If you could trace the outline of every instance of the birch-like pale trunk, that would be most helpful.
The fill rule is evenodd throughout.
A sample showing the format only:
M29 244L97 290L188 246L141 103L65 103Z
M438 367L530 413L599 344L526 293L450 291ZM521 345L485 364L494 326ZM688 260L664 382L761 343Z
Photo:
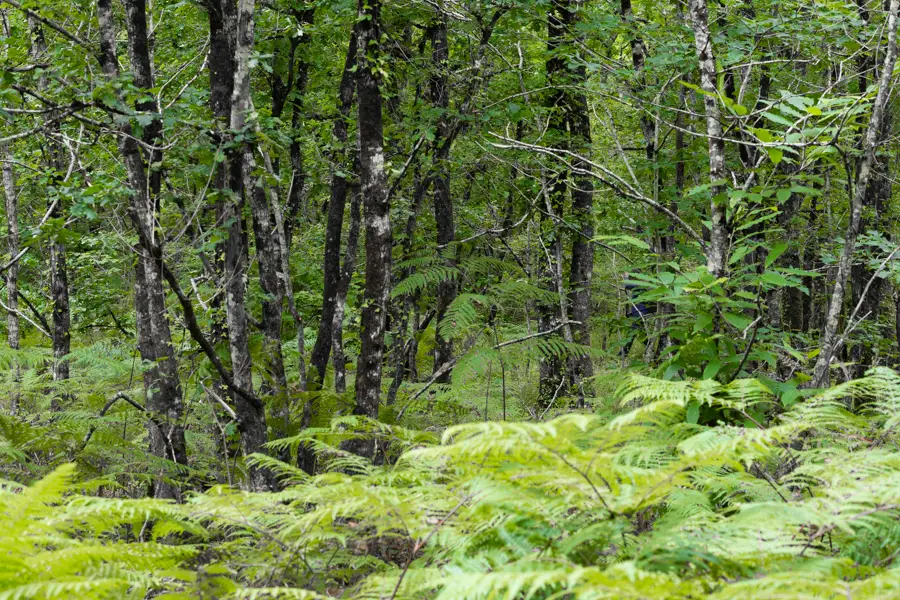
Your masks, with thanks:
M2 181L5 197L6 216L8 232L7 243L10 259L18 255L20 248L18 220L18 206L13 167L8 146L4 144L0 148L0 159L3 159L2 166ZM20 328L18 310L18 278L19 268L18 261L14 261L9 267L6 273L7 295L7 337L9 348L18 351L20 343ZM10 398L9 412L14 415L18 411L19 391L15 390ZM21 370L17 360L15 366L15 381L19 380Z
M707 130L711 192L710 223L710 239L707 251L707 270L716 277L722 277L726 270L729 236L726 215L727 198L725 198L726 190L724 183L726 178L724 138L718 101L717 78L715 58L708 22L708 9L706 0L689 0L688 4L690 24L694 32L695 46L700 72L700 86L704 93L704 102Z
M838 262L834 285L826 314L820 341L820 350L814 370L811 386L820 387L829 384L830 366L838 340L837 331L845 295L847 282L851 267L861 220L866 192L875 162L875 155L892 84L893 72L897 57L897 35L899 0L891 0L889 11L887 29L887 46L881 71L877 93L862 146L863 155L859 165L851 199L850 218L844 237L843 249Z
M281 351L281 318L283 295L279 272L281 268L280 250L274 235L274 224L262 184L254 178L255 164L252 145L246 144L229 155L229 176L233 191L241 189L251 208L256 243L261 285L266 296L263 306L263 321L268 391L284 390L284 372ZM233 222L226 251L226 278L237 277L227 291L226 310L235 383L247 389L252 389L251 363L247 314L244 305L244 293L246 285L246 239L241 224L240 193L230 205ZM237 7L233 90L231 101L230 130L243 131L252 106L250 91L250 61L254 40L254 0L238 0ZM235 405L239 418L244 454L261 452L268 439L265 408L235 394ZM251 469L249 486L257 491L276 488L276 482L272 474L264 469Z

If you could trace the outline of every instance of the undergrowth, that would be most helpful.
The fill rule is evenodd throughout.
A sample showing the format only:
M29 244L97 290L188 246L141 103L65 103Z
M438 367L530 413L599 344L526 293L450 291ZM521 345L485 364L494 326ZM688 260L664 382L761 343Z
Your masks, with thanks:
M767 387L755 380L672 382L636 376L620 388L614 401L623 409L615 416L570 413L548 422L471 423L448 428L442 436L346 417L270 445L276 451L313 447L321 473L312 478L294 466L260 455L252 459L278 473L285 487L276 493L250 493L223 486L190 495L182 506L150 499L112 498L98 492L110 479L92 479L66 463L29 486L6 482L0 495L0 598L316 598L338 595L357 598L722 598L885 598L899 596L900 514L900 378L890 370L874 370L866 378L829 389L779 412ZM360 434L379 438L385 463L377 466L340 449L343 441ZM18 460L14 441L6 440L3 461ZM698 406L709 424L691 423Z

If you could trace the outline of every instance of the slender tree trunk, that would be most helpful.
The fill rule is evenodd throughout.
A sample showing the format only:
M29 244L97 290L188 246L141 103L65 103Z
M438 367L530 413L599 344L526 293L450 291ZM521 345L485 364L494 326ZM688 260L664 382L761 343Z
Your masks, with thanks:
M309 77L309 63L302 57L297 68L294 93L291 103L292 108L291 125L293 134L289 150L292 176L289 188L286 210L284 214L284 229L286 245L289 250L292 246L293 235L303 201L306 174L304 168L302 150L299 137L303 110L303 101ZM301 10L294 10L298 28L302 29L313 22L315 7ZM311 36L304 34L299 43L300 48L307 44ZM301 350L301 360L303 355Z
M251 210L260 284L264 298L262 302L262 322L264 337L265 375L262 386L263 394L286 394L286 383L281 346L281 337L284 291L279 273L282 268L281 252L275 232L276 226L264 186L262 174L258 170L254 154L254 144L244 143L234 161L239 161L244 194ZM251 75L250 58L253 49L255 0L238 0L237 35L235 47L235 61L234 84L232 96L231 129L239 132L245 128L247 116L252 106L250 82Z
M644 68L646 61L647 50L644 41L635 31L630 37L630 43L632 59L632 65L638 82L633 91L642 92L645 86ZM640 114L640 127L645 143L645 156L650 161L656 161L655 127L653 119L643 110L639 110ZM631 0L621 0L620 5L621 16L628 26L633 26L635 21L633 13ZM658 175L659 170L654 167L654 173ZM659 183L654 181L655 186Z
M332 326L332 341L333 349L332 354L335 377L335 391L342 395L346 390L346 360L343 348L343 323L349 287L355 270L358 251L358 242L361 223L361 191L359 185L353 186L350 208L350 216L345 253L340 280L335 299L335 308Z
M188 463L183 426L183 405L177 366L166 312L161 260L151 252L150 246L155 238L155 199L149 195L153 187L153 175L148 176L146 164L129 123L122 124L120 149L127 172L132 198L129 214L141 240L137 259L135 300L138 325L139 347L143 360L152 365L144 374L149 419L148 424L151 453L159 457L180 464ZM134 84L143 89L154 88L147 33L146 7L143 0L127 0L126 5L126 20ZM115 35L110 0L97 0L101 39L101 58L104 72L110 80L119 76L115 44ZM160 475L153 483L154 497L180 498L180 490ZM160 128L157 120L155 126L146 127L144 133L145 141L150 144L157 144ZM155 112L158 108L141 102L135 108Z
M262 321L264 337L265 374L261 388L264 395L284 395L286 391L286 381L281 344L282 340L282 318L285 293L281 274L283 263L275 219L267 198L262 175L256 175L257 165L251 148L247 148L244 153L242 171L245 193L251 209L260 284L263 292L262 311Z
M710 229L709 246L707 252L707 270L716 277L724 276L726 270L729 238L728 228L726 220L727 192L724 182L726 178L725 159L725 147L718 101L716 65L708 23L708 10L706 0L688 0L689 20L695 36L695 45L701 77L700 87L705 93L703 98L706 116L709 153L709 167L711 188Z
M210 107L218 123L220 132L229 127L235 68L234 58L236 31L236 5L234 0L205 0L210 32L209 69ZM226 249L231 240L230 235L226 242L216 245L211 267L216 285L226 292L217 291L210 301L212 320L210 338L215 347L228 344L227 314L222 307L231 282L225 276L225 261ZM211 211L214 221L213 227L220 227L227 223L229 207L229 175L227 162L223 161L217 165L212 184L216 191L214 205ZM219 378L213 381L213 391L223 399L229 395ZM229 458L226 446L223 458L226 462ZM232 401L237 402L232 394ZM222 139L216 141L221 145Z
M340 257L343 222L349 183L345 170L349 169L348 156L348 122L352 108L355 85L355 69L357 62L357 34L354 28L348 47L338 91L339 115L333 126L333 136L336 146L332 155L333 169L326 227L326 234L323 265L324 285L321 315L316 341L310 357L310 364L318 378L318 386L324 381L329 356L332 346L332 336L338 289L341 284L341 272Z
M561 150L570 150L570 142L568 138L568 107L569 95L566 87L570 84L566 67L572 44L567 40L568 32L566 18L569 8L569 0L553 0L547 15L547 42L548 58L545 65L547 84L550 89L547 98L549 143ZM540 248L538 252L539 276L542 287L552 292L557 292L557 272L556 257L561 255L562 234L555 219L563 216L569 176L568 170L560 166L560 171L552 174L545 184L544 209L541 213ZM564 380L562 359L558 356L542 357L539 366L539 394L542 404L546 405L563 393ZM540 331L550 331L560 323L560 304L553 302L539 302L539 316Z
M7 245L11 261L18 255L20 248L18 218L18 206L13 167L10 161L11 155L8 147L4 144L0 148L0 158L4 159L2 166L2 183L4 188L7 226ZM19 350L20 336L18 309L18 279L19 267L17 261L8 268L6 275L8 312L7 317L7 337L9 348L13 350ZM17 388L11 395L9 412L14 415L18 412L19 393ZM15 371L15 379L18 383L20 376L20 367L17 360L14 367Z
M456 262L455 226L448 165L449 152L451 143L448 111L449 105L449 91L448 76L450 68L446 16L442 15L431 27L432 61L434 71L430 81L430 97L433 108L440 112L435 134L435 150L432 176L434 212L439 250L448 266L454 266ZM434 365L435 372L452 359L453 349L452 339L441 334L441 324L447 309L457 296L457 280L453 278L439 282L437 293L437 305ZM448 369L438 377L438 382L449 382L452 372Z
M381 388L385 330L389 298L392 237L383 148L382 98L376 60L380 36L379 17L379 4L377 0L359 0L358 53L357 79L360 168L366 235L366 278L361 319L361 352L357 366L356 391L356 414L377 418ZM357 449L361 454L372 457L375 453L374 443L368 443Z
M215 183L218 192L215 209L217 223L228 224L228 236L216 262L222 270L225 295L225 323L234 384L251 393L253 388L248 322L245 304L247 277L248 242L243 211L244 178L241 148L228 152L228 159L216 172ZM237 64L238 14L235 0L207 0L210 26L210 105L215 115L228 128L232 123ZM232 390L231 397L234 404L238 427L241 434L242 451L246 455L261 451L268 440L265 410ZM275 487L274 477L264 470L250 469L250 483L252 489L263 490ZM238 116L243 124L243 112Z
M591 346L590 325L592 314L591 288L594 265L594 248L591 242L594 236L593 201L593 178L575 174L572 179L572 219L578 232L572 235L572 253L569 279L571 319L579 323L571 326L575 342L587 347ZM581 155L589 156L592 143L590 120L586 96L576 88L586 84L587 79L585 67L580 65L575 68L570 67L572 84L577 90L569 92L570 98L567 104L570 135L573 147ZM593 376L593 366L590 356L586 355L573 358L573 379L583 380ZM577 1L562 13L571 35L576 35L581 4ZM590 165L575 162L575 171L590 172ZM582 397L585 391L579 387L579 393Z
M418 295L416 291L396 299L393 304L397 316L393 321L398 324L395 331L393 352L394 366L394 373L387 397L387 405L393 404L400 387L408 374L412 381L412 370L410 366L414 359L407 354L412 351L415 335L409 335L409 317L413 310ZM413 257L415 242L415 233L422 203L431 183L431 179L427 175L423 177L417 172L414 178L413 190L411 204L405 227L403 246L403 261L407 261ZM411 276L414 270L411 266L402 270L397 276L397 280L403 280ZM441 366L436 364L435 368Z
M888 40L877 93L863 144L863 156L858 167L854 191L851 200L851 211L850 220L844 238L842 253L838 262L834 285L827 311L820 341L820 352L815 366L812 384L815 388L828 384L830 367L838 339L837 333L844 296L862 216L863 206L872 171L879 134L882 128L887 104L891 90L893 73L897 55L897 33L898 11L900 0L891 0L887 28Z
M53 382L58 385L69 379L69 363L65 358L70 352L70 324L69 291L66 255L66 246L55 237L49 244L50 258L50 292L53 305L52 310L52 328L51 333L53 356L51 373ZM28 24L31 33L32 43L30 51L32 59L37 63L46 59L47 47L41 23L33 15L29 13ZM63 169L59 149L54 142L49 142L46 149L50 160L50 165L54 172L54 179L60 178ZM62 215L62 206L57 202L51 212L51 218L59 219ZM53 121L54 113L46 114L46 119L52 130L58 130L59 124ZM47 85L47 76L41 76L38 83L39 90L43 92ZM51 405L54 409L59 407L58 398L65 398L65 394L55 395Z
M876 155L871 177L865 193L863 210L869 209L868 213L874 218L874 224L870 223L865 212L861 219L860 230L864 231L873 226L878 231L885 231L887 225L886 220L885 209L892 196L892 185L890 175L890 160ZM874 273L864 264L852 264L850 275L851 287L851 306L855 307L862 302L857 318L871 322L877 322L884 286L884 279L876 277L872 280L865 297L861 296ZM862 378L872 363L871 345L861 341L849 347L850 360L853 364L852 373L855 378ZM879 145L888 139L891 130L892 118L890 107L887 105L878 138ZM861 67L871 70L875 58L868 53L863 53L869 59L861 61ZM864 83L860 82L861 89L865 89Z
M230 206L232 225L226 250L225 271L227 282L226 310L235 384L252 391L252 362L249 349L249 335L244 300L246 285L246 253L247 245L238 190L243 189L243 196L250 204L257 247L261 286L266 298L263 303L263 326L265 338L266 372L264 389L284 391L284 373L281 352L281 323L282 289L278 274L281 264L280 250L275 246L272 218L264 190L254 177L255 163L251 144L246 143L234 150L229 158L229 178L235 196ZM243 132L252 103L250 95L250 57L253 49L254 33L253 21L255 6L254 0L237 0L234 81L231 102L230 130ZM245 453L260 452L268 439L265 406L257 406L235 393L235 401ZM250 487L256 491L275 488L274 476L265 469L252 469L250 473Z

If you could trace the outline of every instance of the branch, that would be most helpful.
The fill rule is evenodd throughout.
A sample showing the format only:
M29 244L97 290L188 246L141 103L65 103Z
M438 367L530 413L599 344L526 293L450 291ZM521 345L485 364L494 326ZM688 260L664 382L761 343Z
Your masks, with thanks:
M125 392L118 392L113 398L108 401L97 416L96 419L102 418L115 403L119 400L124 400L142 412L147 412L146 408L130 398ZM92 424L88 432L83 440L79 452L83 451L89 442L96 429L97 425L96 424Z
M89 44L74 34L71 33L62 26L54 21L43 17L33 10L23 7L20 3L15 0L0 0L0 4L4 2L25 13L25 14L33 17L43 24L56 31L71 41L91 51Z
M161 258L156 259L161 266L163 275L182 307L185 322L194 341L199 345L222 379L226 386L246 400L258 410L262 409L264 405L261 399L252 392L241 387L235 383L232 375L224 366L212 345L206 338L199 325L190 299L184 294L176 277Z
M594 162L579 154L569 150L552 148L534 144L527 143L494 133L490 134L506 144L492 143L495 147L505 149L525 149L549 156L561 162L574 173L591 176L599 180L605 185L622 197L638 201L648 205L673 220L680 228L700 245L701 249L706 250L707 245L702 236L670 209L643 194L606 167ZM563 157L589 165L591 169L580 167Z
M51 327L45 318L28 299L23 293L22 290L18 290L17 294L19 298L21 298L28 308L46 330L50 332Z
M416 142L400 172L397 176L394 182L389 189L387 196L388 201L391 199L404 178L410 166L416 158L421 147L426 137L423 134Z
M211 344L204 335L198 323L192 303L182 290L177 278L165 262L163 258L161 249L149 239L136 215L132 213L131 216L140 240L141 245L150 255L161 269L163 276L178 299L183 311L184 319L191 336L200 347L212 364L225 384L236 393L253 405L255 409L260 410L264 407L262 400L251 391L246 390L235 383L232 375L225 367Z
M399 420L414 401L427 391L439 378L451 369L458 362L459 358L473 346L478 337L477 335L460 355L451 359L442 365L425 384L422 388L413 395L398 415L397 419ZM532 334L497 344L490 348L494 350L499 350L505 347L552 334L571 324L581 325L581 321L565 321L548 330Z

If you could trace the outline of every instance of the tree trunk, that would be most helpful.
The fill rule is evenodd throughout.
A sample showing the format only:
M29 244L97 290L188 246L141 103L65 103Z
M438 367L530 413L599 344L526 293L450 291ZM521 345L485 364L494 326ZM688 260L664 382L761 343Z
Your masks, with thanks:
M326 234L323 265L324 283L321 317L316 340L310 359L310 364L318 378L318 385L321 385L325 378L329 354L333 345L332 336L338 289L342 283L340 257L343 222L349 183L345 170L349 169L348 157L348 122L352 106L356 81L354 73L357 60L357 36L355 28L350 39L338 91L339 115L333 126L333 136L336 147L332 155L333 169L326 227Z
M448 74L450 69L446 17L442 15L431 27L432 65L435 71L430 79L430 98L433 109L440 112L435 133L435 148L432 178L434 211L438 248L447 265L451 267L456 265L455 227L448 166L447 162L451 143L449 117L447 113L449 106ZM446 311L457 295L457 282L454 277L440 282L437 291L437 304L434 364L435 373L452 359L453 351L452 339L441 334L441 323ZM441 383L449 382L452 374L450 369L446 369L436 380Z
M0 147L0 159L3 159L2 168L2 183L4 188L7 226L8 230L7 243L10 259L14 260L20 250L18 219L18 206L13 167L10 161L11 155L8 148L5 144ZM9 348L13 350L19 350L20 338L18 307L18 278L19 268L17 260L8 269L6 274L7 294L7 337ZM10 404L9 413L13 415L17 413L19 398L18 389L10 396ZM17 360L15 366L15 380L18 381L20 376L20 367Z
M547 42L548 58L545 65L547 85L550 90L547 97L548 121L547 128L549 143L554 147L567 152L570 148L568 137L568 76L566 65L572 48L566 38L568 33L566 19L569 8L568 0L553 0L547 16ZM561 234L556 219L563 216L569 174L568 170L560 165L559 172L550 175L551 179L546 184L547 191L543 199L545 205L541 213L540 247L538 253L538 276L542 287L552 292L558 292L556 279L557 267L555 260L561 253ZM542 358L539 365L539 397L544 407L562 394L565 381L561 357L555 355ZM560 323L559 304L554 302L538 302L540 331L551 331Z
M55 238L49 242L50 260L50 292L53 305L51 338L52 342L53 358L51 373L53 382L58 385L69 379L69 363L65 358L70 352L70 324L69 291L66 255L66 246ZM37 63L47 59L47 48L42 26L34 15L28 14L28 25L33 40L30 51L32 59ZM54 142L49 142L47 148L54 179L58 179L62 170L60 153ZM54 115L51 111L45 116L51 130L59 131L59 124L53 120ZM58 201L50 212L50 218L59 219L62 215L62 208ZM58 398L64 398L66 394L55 394L51 405L53 409L59 408ZM39 78L38 89L43 92L47 84L46 75Z
M266 297L263 303L263 326L265 338L266 370L267 377L264 386L268 389L283 389L284 374L280 343L282 294L278 273L281 266L280 253L275 245L272 220L264 190L254 179L255 162L250 144L244 143L242 147L234 149L229 158L229 176L234 198L230 205L232 225L226 250L226 278L229 283L225 300L235 384L252 391L252 361L249 349L249 335L244 300L246 285L246 256L247 244L239 198L243 196L250 203L256 237L261 287ZM231 103L230 130L244 131L247 114L251 110L250 81L251 74L250 63L254 38L254 0L239 0L237 7L234 80ZM245 453L261 452L267 439L265 406L257 406L235 393L235 401ZM274 488L276 483L272 474L264 469L251 469L250 474L250 487L258 491Z
M360 169L366 236L366 277L361 319L361 352L357 365L355 413L375 419L378 415L384 353L384 340L389 298L392 237L383 150L382 98L377 70L378 43L380 38L379 19L379 4L377 0L359 0L358 46L362 51L358 52L357 78ZM374 442L367 442L358 448L359 453L373 458L375 452Z
M252 359L250 354L248 322L245 305L248 247L245 220L243 216L243 158L241 148L228 152L228 159L216 172L215 185L219 191L216 201L216 222L228 225L228 235L217 263L222 266L225 294L226 329L234 384L244 390L252 392ZM238 67L237 60L238 20L237 6L234 0L207 0L210 28L210 104L215 116L227 126L232 126L234 93ZM263 446L268 440L265 410L231 389L244 455L263 451ZM274 479L266 470L250 469L250 488L257 490L271 489L275 484ZM238 116L243 126L243 112ZM242 110L247 111L248 103Z
M335 391L342 395L346 390L346 359L344 353L342 331L348 291L355 269L358 251L358 242L361 220L360 208L361 204L361 191L359 185L353 186L350 208L350 219L343 265L340 280L335 299L335 308L332 325L333 364L335 375Z
M571 311L571 319L581 324L571 325L575 342L587 347L591 346L590 325L592 314L591 288L594 263L594 248L591 242L594 236L593 203L593 178L575 174L572 178L572 220L578 231L572 235L572 253L569 280ZM581 155L589 157L592 142L590 120L586 96L576 90L587 83L586 71L583 64L571 69L572 84L576 91L569 92L570 97L567 104L569 128L573 149ZM593 376L593 365L589 355L573 357L573 379L582 380ZM578 2L562 13L573 36L578 29ZM576 172L590 173L590 166L577 160L574 165ZM579 389L579 394L583 394L585 390Z
M234 60L236 29L236 5L234 0L205 0L210 32L209 68L210 106L221 132L227 128L230 120L235 65ZM216 292L210 301L212 320L210 336L212 344L217 347L228 343L227 313L223 311L223 304L230 282L225 276L225 260L226 248L230 241L216 245L211 266L216 287L226 289L226 294ZM223 161L217 165L212 185L216 192L212 214L214 226L219 227L228 222L228 192L230 188L227 162ZM221 381L216 379L212 382L213 390L221 399L229 396ZM223 460L229 459L226 447Z
M863 206L875 159L875 155L879 134L882 128L886 107L890 95L892 78L897 55L897 23L900 0L891 0L887 27L888 40L877 93L863 144L863 156L858 167L854 191L851 200L850 220L844 238L844 245L838 263L833 290L827 310L820 342L820 352L815 367L812 382L813 387L822 387L828 383L830 366L838 340L837 331L844 299L846 285L862 217Z
M265 374L262 385L263 394L286 394L286 384L281 345L281 335L284 292L279 273L282 267L281 251L275 235L276 226L254 155L254 144L245 142L232 159L239 164L245 199L249 204L252 217L260 284L263 293L262 310L262 324L264 339ZM253 49L255 0L238 0L237 35L235 47L235 67L230 128L236 132L244 130L252 104L250 82L251 76L250 59Z
M726 177L725 160L725 149L718 100L716 65L708 23L708 10L706 0L689 0L689 21L694 32L696 53L698 60L701 80L700 87L705 92L704 97L709 153L709 167L711 188L710 229L709 246L707 250L707 270L716 277L724 277L727 261L729 237L726 219L727 191L724 182Z
M860 306L856 319L877 322L885 281L864 264L854 264L851 269L852 307ZM876 161L872 168L872 175L866 190L864 206L870 208L875 221L874 226L877 231L885 231L887 225L885 211L886 207L892 196L892 182L890 176L890 161L876 156ZM853 345L850 349L850 360L854 363L853 374L855 378L861 378L872 365L872 356L871 345L861 342ZM889 137L892 119L889 110L886 110L878 140L879 145ZM864 230L868 229L867 220L864 214L859 229Z
M176 361L166 312L161 262L148 247L155 238L155 198L151 197L153 176L148 177L141 150L134 138L130 123L124 122L119 144L132 192L132 199L129 214L141 240L137 258L135 300L138 325L138 344L143 360L152 365L144 374L147 403L150 449L155 456L181 464L188 463L183 425L183 403ZM129 50L135 86L146 89L154 88L147 35L146 5L143 0L128 0L126 4ZM104 73L110 80L119 77L115 43L115 35L110 0L97 0L101 39L101 57ZM153 493L155 497L180 499L180 489L160 475L154 480ZM159 122L155 120L156 126L145 127L144 136L148 144L158 144ZM153 100L138 103L137 110L158 112Z
M287 206L284 215L284 230L286 246L289 250L292 246L293 235L303 201L303 196L306 175L304 169L302 150L299 137L301 120L303 112L303 99L308 82L309 64L305 59L300 59L295 77L295 92L291 102L292 109L291 124L293 134L289 150L292 176L288 192ZM294 12L298 29L313 22L315 8L310 8ZM312 38L304 33L300 41L300 46L305 45ZM301 379L305 380L307 374L303 373Z

